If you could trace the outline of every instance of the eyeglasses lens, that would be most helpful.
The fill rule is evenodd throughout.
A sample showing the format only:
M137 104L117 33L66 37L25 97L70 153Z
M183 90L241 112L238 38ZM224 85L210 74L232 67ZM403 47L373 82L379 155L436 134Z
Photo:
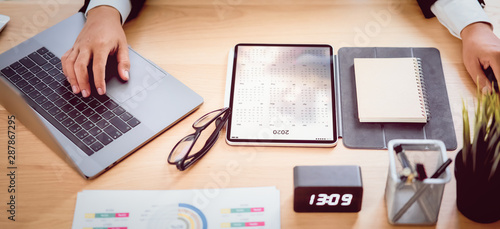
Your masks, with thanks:
M190 152L189 151L194 142L194 135L189 135L182 139L173 150L170 157L170 161L173 162L177 162L183 159L186 154Z
M196 121L193 125L193 127L198 128L205 126L206 124L219 115L220 115L221 111L222 110L215 110L217 111L213 111L203 116Z
M181 141L173 151L170 160L172 162L177 162L183 159L188 152L189 154L185 160L190 160L193 156L201 150L207 141L210 136L215 130L216 125L214 121L212 124L208 126L205 130L201 132L201 134L195 143L194 140L195 135L190 135L181 140Z

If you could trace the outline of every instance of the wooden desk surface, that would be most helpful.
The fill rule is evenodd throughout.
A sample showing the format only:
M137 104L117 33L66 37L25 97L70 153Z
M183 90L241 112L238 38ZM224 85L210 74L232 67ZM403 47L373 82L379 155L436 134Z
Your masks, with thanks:
M435 47L440 50L458 141L461 148L461 118L462 98L471 104L474 99L475 87L462 64L461 41L451 35L435 18L425 20L414 0L368 0L358 1L324 0L205 0L176 0L168 1L152 0L147 2L139 17L124 26L130 45L141 54L156 63L202 96L206 101L199 110L96 179L86 181L70 166L47 147L21 124L16 123L17 143L16 166L16 222L7 221L8 188L10 180L7 175L7 120L10 113L0 107L0 228L71 228L77 193L89 189L134 189L157 190L219 188L259 186L275 186L281 191L281 228L381 228L392 227L388 224L384 195L388 165L388 156L385 150L352 150L344 147L341 140L336 148L230 147L221 138L209 153L190 170L181 173L166 163L167 154L179 139L192 132L191 125L199 116L223 106L227 54L231 47L241 42L276 43L329 43L336 49L350 46ZM295 165L326 165L356 164L361 166L365 193L360 213L294 213L293 208L293 191L292 170ZM0 54L35 34L70 16L79 9L80 3L65 1L0 1L0 13L11 16L11 21L0 35ZM486 225L473 223L458 212L455 202L456 198L455 179L445 187L437 228L500 228L500 222ZM226 182L220 182L217 176L226 172L226 165L237 163L240 171ZM496 26L500 25L498 4L490 0L489 15ZM447 152L454 159L455 152ZM67 2L58 5L53 2Z

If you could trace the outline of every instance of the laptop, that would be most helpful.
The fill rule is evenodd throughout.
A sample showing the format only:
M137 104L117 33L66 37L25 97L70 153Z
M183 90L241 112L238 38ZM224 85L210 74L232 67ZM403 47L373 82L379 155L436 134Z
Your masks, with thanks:
M107 91L106 95L100 96L94 90L89 98L83 98L80 94L76 95L71 92L70 86L62 72L60 57L71 48L85 22L84 13L77 13L0 55L0 103L54 151L66 159L86 178L94 178L109 169L161 133L197 109L203 102L203 98L165 71L133 50L129 48L129 54L131 65L129 82L122 82L114 71L106 71Z

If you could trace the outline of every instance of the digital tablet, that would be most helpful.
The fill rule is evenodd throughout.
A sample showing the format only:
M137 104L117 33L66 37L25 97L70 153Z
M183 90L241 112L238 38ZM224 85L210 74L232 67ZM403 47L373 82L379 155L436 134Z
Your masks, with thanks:
M330 45L286 44L237 44L229 55L226 94L226 102L232 112L227 124L226 135L226 141L232 145L304 146L325 147L335 146L337 140L337 128L336 124L333 49Z

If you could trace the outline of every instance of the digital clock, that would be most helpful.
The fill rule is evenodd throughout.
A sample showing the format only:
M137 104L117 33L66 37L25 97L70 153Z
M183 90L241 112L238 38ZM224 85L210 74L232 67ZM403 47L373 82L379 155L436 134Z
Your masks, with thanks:
M294 169L294 210L297 212L359 212L361 208L363 191L361 174L361 170L359 166L296 166Z
M337 193L329 194L331 195L324 193L320 193L318 194L311 194L310 198L309 205L324 206L328 205L329 206L336 206L339 204L342 206L350 206L352 202L353 194L347 193L346 193L341 196L341 195ZM342 201L339 203L340 199Z

